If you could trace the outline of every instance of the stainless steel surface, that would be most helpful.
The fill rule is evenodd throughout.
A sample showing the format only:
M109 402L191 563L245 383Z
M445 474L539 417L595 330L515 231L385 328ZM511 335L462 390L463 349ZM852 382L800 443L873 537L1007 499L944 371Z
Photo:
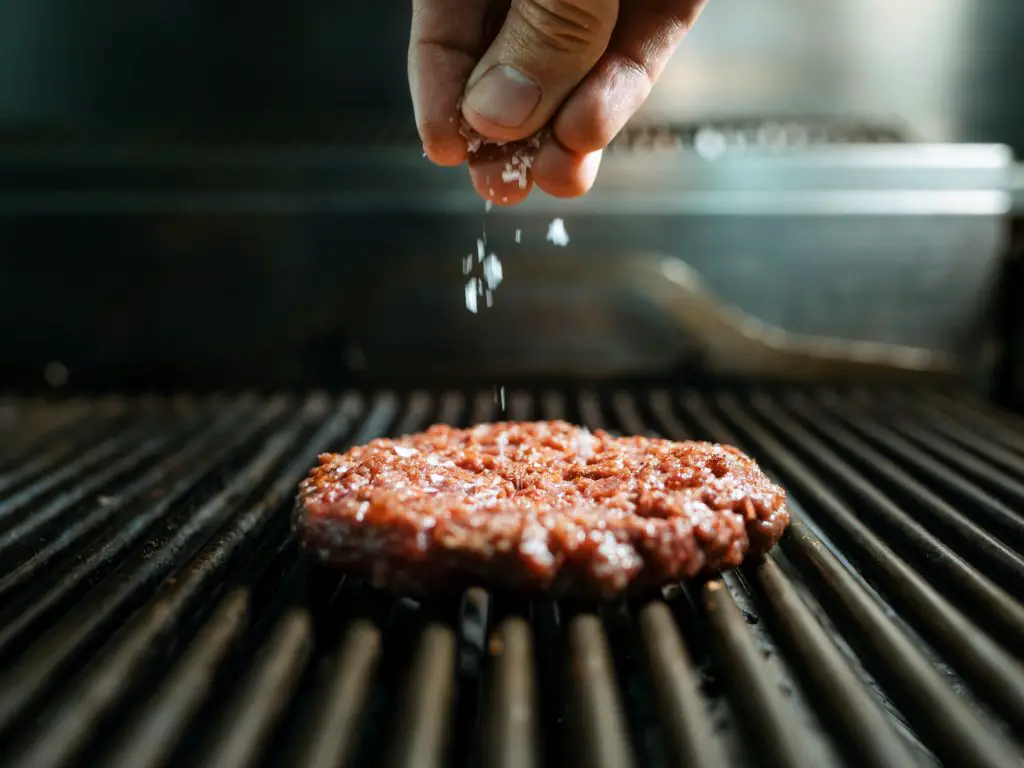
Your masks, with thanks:
M1012 169L1011 174L1012 204L1015 213L1024 213L1024 165L1020 164L1015 164Z
M408 212L426 211L444 221L398 262L367 269L358 299L346 306L360 316L399 317L410 306L429 312L436 337L419 326L406 354L399 355L401 328L382 321L357 333L369 370L413 359L422 370L483 370L498 376L525 369L532 373L621 372L672 365L696 352L709 371L787 375L863 375L883 360L895 370L975 370L988 350L983 328L1004 245L1004 217L1009 209L1010 152L999 146L892 145L807 148L799 151L726 153L712 160L682 148L627 150L611 153L593 193L573 202L537 196L518 208L484 214L457 174L420 178L411 161L373 161L380 174L360 192L359 205L395 206ZM486 317L471 318L462 306L457 263L483 230L506 265L506 279ZM565 217L572 243L564 250L543 243L547 223L555 216ZM416 178L399 202L394 191L397 177ZM515 246L512 229L522 229L523 243Z
M707 146L626 146L610 153L594 192L573 202L535 195L522 206L487 213L460 170L439 170L423 159L415 144L395 139L329 149L67 149L61 152L1 151L0 236L7 231L10 254L63 233L61 259L130 285L159 285L159 302L143 291L118 294L121 312L99 315L88 337L115 340L152 334L151 327L181 334L189 362L223 366L225 352L265 369L277 350L304 350L311 339L328 341L335 359L365 373L520 375L622 375L675 369L761 373L864 372L838 362L845 349L854 360L902 360L895 370L983 372L988 343L985 313L1000 265L1010 193L1011 154L1001 145L818 145L707 153ZM464 308L461 261L484 232L506 269L494 308L474 318ZM17 287L34 265L12 275L12 323L30 317L40 336L69 333L60 317L33 305L19 309L17 295L37 296L37 289ZM706 335L710 324L695 322L710 304L727 311L730 340ZM556 215L565 218L572 242L564 250L545 243L546 226ZM244 281L270 291L259 312L241 300ZM218 307L217 324L199 310L164 320L168 307ZM703 304L695 302L689 278L674 283L670 275L698 275ZM809 364L808 350L834 367ZM201 262L207 275L197 283L193 269ZM95 246L112 236L113 249Z
M963 369L954 355L924 348L796 334L764 323L711 295L698 273L676 257L626 253L620 258L591 260L584 258L532 258L512 300L522 300L548 292L575 304L584 295L583 301L601 306L610 297L608 313L615 316L617 299L631 297L675 333L674 346L653 348L647 366L655 369L676 363L689 353L692 367L712 376L736 376L815 381L824 377L864 382L875 380L954 380ZM570 376L607 374L609 356L621 351L622 335L602 351L597 336L585 349L592 359L571 351L574 339L578 342L584 329L566 326L569 316L552 323L550 315L545 316L546 330L532 324L521 306L514 334L498 333L491 322L474 333L464 333L463 342L474 348L474 366L488 365L495 374L510 376L525 373ZM408 261L401 266L402 278L377 289L370 289L345 307L356 318L388 307L394 291L440 292L446 280L437 281L437 271ZM381 356L370 366L397 373L411 361L420 371L466 373L471 369L448 358L437 359L435 348L416 349L410 344L401 355ZM528 345L521 355L508 355L508 349ZM640 373L643 365L617 372Z
M809 0L779 0L768 4L752 0L711 0L653 94L646 111L660 119L691 118L695 115L776 114L838 114L894 120L907 125L915 139L925 141L1005 141L1024 148L1024 111L1009 75L1024 66L1024 55L1018 43L1024 30L1024 8L1014 0L842 0L823 4Z

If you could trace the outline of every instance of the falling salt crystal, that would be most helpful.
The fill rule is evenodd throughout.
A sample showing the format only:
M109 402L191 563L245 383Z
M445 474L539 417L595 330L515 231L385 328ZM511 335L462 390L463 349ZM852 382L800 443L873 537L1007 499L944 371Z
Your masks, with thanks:
M477 313L477 278L471 278L465 286L465 298L466 308L472 313Z
M549 225L547 236L547 240L557 246L564 247L569 243L569 237L566 230L564 222L561 218L555 218Z
M505 392L505 388L503 385L500 389L500 404L503 411L505 410L506 406Z
M477 259L478 263L482 263L486 255L485 250L485 244L483 240L478 238L477 241Z
M503 271L501 261L496 255L492 253L486 257L483 263L483 268L484 280L489 288L493 291L500 285L503 279Z
M521 229L516 229L515 231L515 235L514 237L515 243L519 244L521 241L521 233L522 235Z
M474 255L470 254L463 259L462 271L465 276L471 273L472 267L473 256Z
M477 279L477 291L479 296L483 296L484 292L484 284L483 280Z
M493 307L493 291L488 289L485 293L485 299L486 307L490 308Z
M489 212L491 211L493 207L493 203L491 200L487 200L485 204L485 212Z

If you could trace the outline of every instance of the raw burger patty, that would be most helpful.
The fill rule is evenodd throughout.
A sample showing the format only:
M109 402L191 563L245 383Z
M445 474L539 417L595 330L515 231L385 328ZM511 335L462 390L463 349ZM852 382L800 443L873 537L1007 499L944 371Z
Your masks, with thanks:
M733 447L701 442L679 442L641 437L617 437L553 421L482 424L467 430L435 425L424 433L393 439L380 439L342 454L324 454L301 485L293 525L300 543L326 563L361 574L376 585L408 593L442 590L474 584L606 598L741 564L745 555L767 551L778 541L788 523L785 491L771 482L752 460Z

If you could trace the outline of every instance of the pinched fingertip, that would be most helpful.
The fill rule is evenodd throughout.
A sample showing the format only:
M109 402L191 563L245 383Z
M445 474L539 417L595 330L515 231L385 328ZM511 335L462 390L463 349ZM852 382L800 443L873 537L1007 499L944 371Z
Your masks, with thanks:
M583 154L571 152L554 140L549 140L543 144L534 164L533 169L534 179L538 187L548 194L561 198L573 198L581 196L590 191L596 181L603 154L601 150Z
M497 206L511 206L519 204L528 197L534 185L531 173L520 178L512 179L507 178L505 161L500 159L489 159L485 160L470 160L470 174L474 187L483 199Z

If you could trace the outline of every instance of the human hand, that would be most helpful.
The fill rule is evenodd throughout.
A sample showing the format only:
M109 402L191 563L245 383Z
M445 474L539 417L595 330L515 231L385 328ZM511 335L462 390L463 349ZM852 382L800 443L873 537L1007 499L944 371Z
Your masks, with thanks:
M707 0L621 0L587 0L414 0L408 68L417 125L428 157L441 166L457 166L468 160L474 186L484 198L498 204L515 204L525 199L534 183L547 193L561 197L576 197L588 191L596 178L602 152L646 98L682 38ZM527 150L530 170L524 181L502 179L510 153L518 147L524 155L524 144L497 145L529 139L538 135L540 147ZM482 151L468 152L467 135L485 139Z

